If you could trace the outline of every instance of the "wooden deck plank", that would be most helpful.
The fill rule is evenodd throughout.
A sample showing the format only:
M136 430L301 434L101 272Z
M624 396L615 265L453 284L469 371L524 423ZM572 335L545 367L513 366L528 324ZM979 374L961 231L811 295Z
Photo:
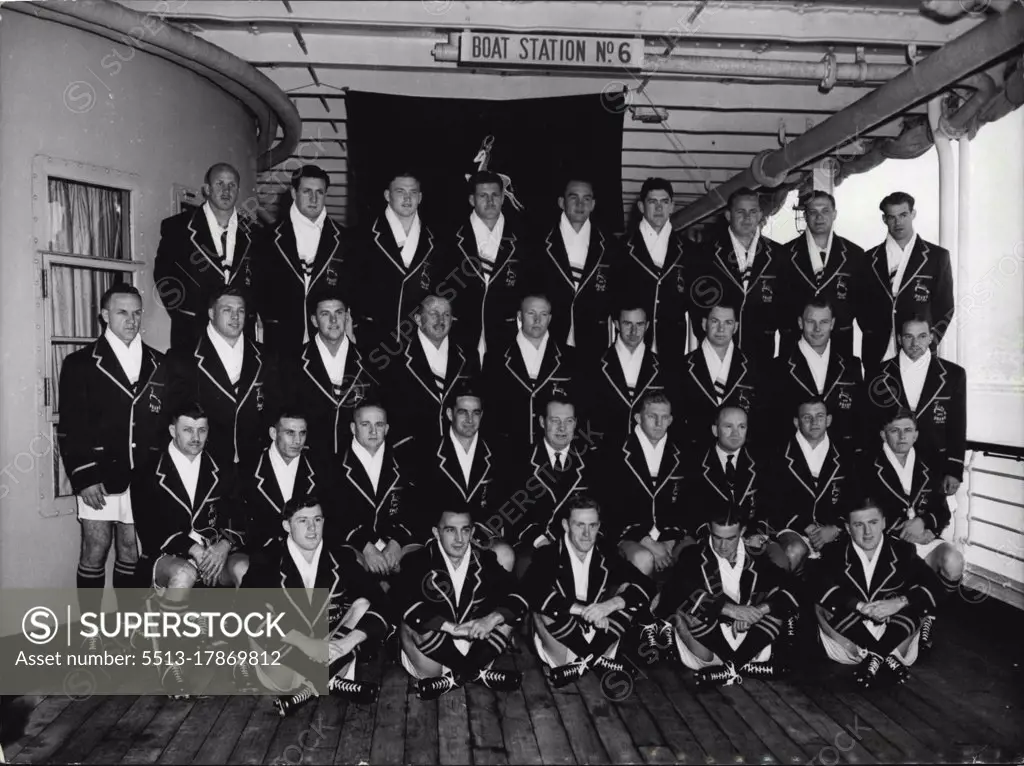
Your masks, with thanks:
M633 741L631 734L620 717L616 705L608 699L602 687L602 680L596 672L588 672L575 684L585 705L589 712L595 729L613 763L629 763L638 764L644 762Z
M445 766L470 763L470 734L469 713L465 688L459 688L442 696L437 702L438 720L439 763Z
M514 656L516 668L523 674L522 694L527 708L539 751L541 762L546 765L569 765L577 763L556 703L545 680L538 660L532 652L522 651Z
M774 692L770 685L759 679L749 679L744 682L744 689L758 704L786 733L789 738L806 752L813 754L829 746L828 738L812 726ZM788 699L788 695L782 695L783 699Z
M593 725L579 691L574 684L564 688L552 691L553 696L577 762L581 764L607 764L611 762L599 736Z
M265 763L276 763L301 761L301 750L300 739L304 741L310 728L313 714L316 708L316 699L306 702L306 703L287 716L280 719L272 737L268 744L266 752L261 761Z
M537 766L543 763L537 736L533 728L524 692L521 688L514 691L496 695L499 719L507 756L510 763ZM501 670L515 670L514 657L512 653L505 653L495 665Z
M946 760L948 748L948 742L940 733L935 731L930 722L923 721L912 712L906 709L893 695L890 689L873 689L865 692L860 692L865 699L878 708L908 733L921 742L926 748L925 752L941 761Z
M648 677L641 676L634 681L628 694L621 699L623 689L619 685L619 681L613 681L610 686L602 686L607 696L609 696L633 742L642 758L641 748L650 748L667 747L667 742L657 724L644 705L639 696L638 687L650 685L651 682Z
M262 697L257 700L247 721L229 758L229 763L236 764L262 764L275 733L282 720L271 701L272 697Z
M831 744L841 754L847 752L850 747L849 743L851 739L857 742L880 763L895 763L903 761L905 756L898 746L886 739L882 733L873 729L860 717L858 713L847 706L828 690L816 684L803 684L800 689L833 720L842 725L846 732L843 736L837 735ZM779 694L784 700L786 695Z
M645 764L675 764L677 761L673 752L668 746L641 746L638 748Z
M209 734L229 699L225 696L199 699L158 759L156 763L171 764L191 762ZM241 726L237 731L241 733ZM230 736L231 732L225 732Z
M233 695L227 701L217 718L210 732L200 746L194 758L195 762L207 764L226 764L254 710L262 699L253 695Z
M768 756L768 749L765 744L745 722L728 700L721 696L717 689L697 691L691 675L688 671L682 677L682 688L692 695L727 736L739 755L746 761L767 762L779 762L776 756ZM767 755L771 761L763 760Z
M18 761L30 763L46 763L56 751L62 747L66 739L77 731L83 721L91 715L93 711L103 703L104 698L93 697L83 700L77 700L63 707L57 715L30 738L22 737L23 746L17 753ZM9 750L15 752L13 745ZM7 754L8 760L13 757Z
M436 701L422 701L414 694L408 695L405 737L406 763L412 766L436 766L439 762L438 727L438 714Z
M344 722L334 760L335 763L350 763L369 762L377 705L347 705ZM373 661L357 665L356 679L381 684L383 668L383 660L379 658Z
M384 670L380 693L377 703L376 720L372 736L369 762L374 764L401 765L405 755L406 705L409 676L401 665L392 664Z
M96 748L101 745L103 738L132 706L136 698L129 696L112 696L107 699L85 719L73 737L68 738L63 746L56 751L52 757L53 763L80 763Z
M132 705L113 729L107 732L101 744L95 748L83 762L87 764L107 764L119 762L131 746L133 741L163 708L167 697L152 695L136 697Z
M43 697L19 698L17 704L30 708L27 712L27 717L24 730L19 740L4 747L5 756L9 761L13 761L29 741L40 733L62 713L74 701L69 697L63 694Z
M740 684L728 687L717 688L718 694L733 707L743 722L753 730L764 744L765 748L782 764L796 764L805 762L808 757L814 757L816 751L805 752L803 748L788 737L785 731L750 696ZM762 756L766 754L762 749Z
M682 720L686 722L707 758L716 763L735 762L739 752L717 723L697 700L692 691L683 684L678 666L663 666L651 677L670 701Z
M340 739L348 702L338 697L328 696L319 697L312 718L309 735L304 743L301 764L315 764L332 763Z
M861 721L867 726L878 732L889 742L896 746L903 754L904 759L915 761L923 760L928 750L926 746L910 734L905 729L876 706L872 704L858 693L848 690L832 690L832 694L855 714L855 723L862 726Z
M171 740L196 703L197 699L166 699L162 708L135 739L130 747L122 757L120 764L155 763L167 745Z
M899 703L919 717L923 721L928 722L937 732L941 732L947 744L947 750L950 755L971 746L979 746L997 741L988 727L973 729L957 718L965 710L947 709L929 703L903 686L892 689L891 693Z
M674 761L680 763L705 763L707 756L696 737L661 687L653 679L636 684L636 694L664 737L668 749L673 756ZM645 747L640 747L641 756L653 763L649 755L645 755Z

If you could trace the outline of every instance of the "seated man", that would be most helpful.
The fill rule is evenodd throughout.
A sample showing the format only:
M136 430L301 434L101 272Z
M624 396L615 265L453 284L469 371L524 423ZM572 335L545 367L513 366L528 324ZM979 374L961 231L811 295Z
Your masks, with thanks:
M747 677L773 677L785 669L773 657L773 649L789 617L796 614L799 606L790 586L788 577L767 559L747 550L743 540L747 520L733 514L729 508L717 508L710 518L707 543L688 547L682 554L654 607L655 617L672 621L681 662L696 672L697 686L730 685Z
M403 615L401 627L402 665L416 679L419 699L430 700L470 682L478 682L492 689L508 691L518 689L522 681L521 673L492 669L492 663L506 650L512 630L525 617L528 607L513 576L500 565L493 553L470 545L475 525L469 512L442 510L432 531L433 539L426 546L410 554L403 562L394 590L396 605Z
M179 404L172 410L170 427L171 442L141 479L131 486L132 506L136 511L136 523L143 554L152 564L153 580L158 603L163 611L180 615L187 611L190 591L197 583L209 586L239 586L248 567L248 556L243 553L245 523L233 465L219 466L205 450L209 430L207 415L198 404ZM187 686L183 665L171 663L164 666L163 683L171 694L183 694ZM170 638L161 640L160 651L176 656L179 645Z
M878 504L868 499L849 510L846 526L850 539L843 545L829 547L823 557L817 582L819 595L817 613L821 640L829 657L840 664L860 664L856 679L865 689L880 681L879 672L884 668L891 680L901 683L910 675L906 668L917 659L920 629L926 610L934 609L935 575L917 555L910 544L885 533L886 520Z
M887 416L882 433L883 444L866 476L868 491L876 500L884 516L889 534L914 545L918 554L936 574L939 587L933 594L933 599L938 605L958 590L964 572L964 558L958 549L943 537L944 532L949 537L951 514L943 488L943 470L936 468L931 454L916 451L915 446L919 433L915 416L908 409L899 409ZM933 641L934 609L924 619L921 634L921 648L930 649Z
M280 696L275 702L282 717L324 692L341 696L360 704L369 704L377 700L379 685L354 680L357 654L371 660L376 656L374 649L393 632L388 599L374 579L359 566L352 551L344 547L333 550L324 547L324 517L319 500L314 495L297 495L286 503L281 524L287 536L285 542L274 547L273 554L250 569L243 582L246 588L281 589L279 604L283 613L279 628L285 636L275 643L256 644L255 648L262 653L280 652L280 664L254 667L263 686Z
M565 533L562 539L537 551L524 578L522 587L534 612L535 643L539 658L550 670L550 681L556 689L580 678L590 669L627 674L626 666L614 660L621 639L630 627L637 613L648 609L655 587L647 577L615 556L607 556L597 545L601 522L601 508L595 500L581 495L573 498L561 523Z
M807 396L797 409L797 416L792 420L797 430L770 471L771 492L768 511L762 531L773 538L766 548L772 560L783 569L802 575L806 558L819 559L823 548L838 539L842 531L848 506L857 502L858 484L853 456L830 438L829 429L833 421L825 402L818 396Z

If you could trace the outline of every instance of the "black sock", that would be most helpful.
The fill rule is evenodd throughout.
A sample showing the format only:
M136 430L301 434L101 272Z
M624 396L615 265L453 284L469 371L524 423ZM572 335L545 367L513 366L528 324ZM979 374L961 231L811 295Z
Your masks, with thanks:
M131 596L131 589L136 586L136 563L116 560L113 572L113 585L117 598L117 609L124 611L136 607Z
M77 583L79 608L82 613L89 612L99 613L101 609L106 577L105 567L90 567L84 564L80 563L78 567L76 579Z

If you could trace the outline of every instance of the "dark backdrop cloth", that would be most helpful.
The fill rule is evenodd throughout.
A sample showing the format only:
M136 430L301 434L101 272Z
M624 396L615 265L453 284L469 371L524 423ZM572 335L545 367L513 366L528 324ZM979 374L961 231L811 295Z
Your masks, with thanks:
M501 101L416 97L349 91L346 98L348 149L349 225L365 227L384 210L383 190L394 175L403 171L416 173L423 193L421 215L444 236L453 233L470 213L465 175L476 170L474 159L487 135L495 136L488 169L508 175L526 211L518 216L507 198L502 209L508 219L516 219L534 233L552 225L560 213L556 203L568 175L583 174L594 184L597 205L592 218L612 234L623 229L621 169L623 114L621 99L607 94Z

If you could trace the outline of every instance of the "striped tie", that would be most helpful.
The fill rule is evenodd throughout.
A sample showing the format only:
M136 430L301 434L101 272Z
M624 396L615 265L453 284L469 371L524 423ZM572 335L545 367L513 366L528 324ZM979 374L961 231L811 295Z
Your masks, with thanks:
M225 285L230 281L230 267L228 264L227 257L228 253L227 242L228 233L225 229L221 234L221 265L223 270Z
M445 387L445 377L434 372L433 376L435 384L439 391L443 391Z
M889 273L889 277L891 286L895 286L895 282L898 271L898 267L890 270Z
M489 281L494 269L494 262L486 259L481 252L479 256L479 261L481 269L485 277L485 281Z
M576 266L570 265L570 269L572 274L574 285L574 289L578 292L583 275L583 268L581 267L577 268Z
M726 380L723 378L718 378L713 383L718 404L722 404L724 400L726 392Z
M828 255L827 251L822 251L820 252L822 268L814 274L817 288L821 287L824 275L826 261Z

